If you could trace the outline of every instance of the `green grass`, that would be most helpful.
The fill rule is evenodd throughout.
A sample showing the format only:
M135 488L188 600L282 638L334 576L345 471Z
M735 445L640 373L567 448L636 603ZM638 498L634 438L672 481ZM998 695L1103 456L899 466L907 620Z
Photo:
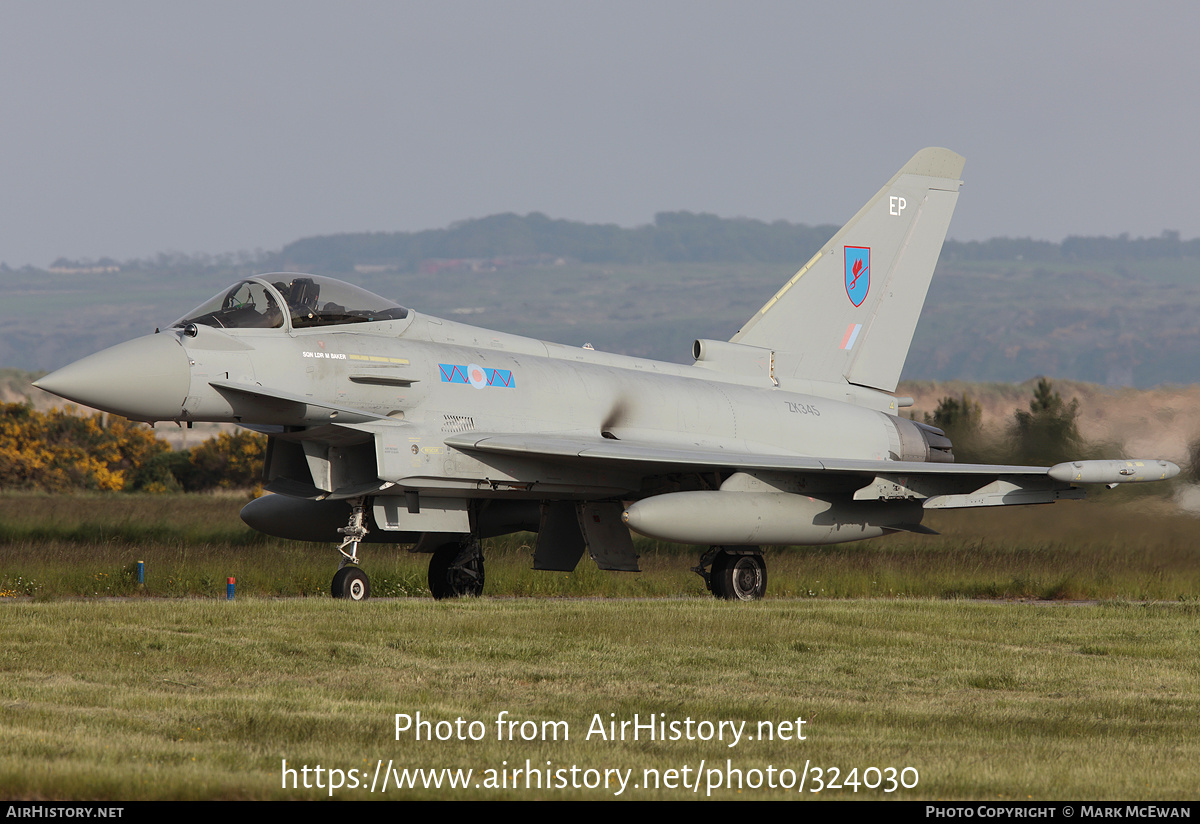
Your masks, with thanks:
M332 600L326 590L337 560L331 546L270 540L240 525L237 496L3 495L0 501L0 660L0 796L41 799L325 798L328 790L282 788L282 765L375 771L376 767L486 769L520 766L633 770L638 783L644 771L722 766L743 770L829 768L912 767L920 774L917 788L894 792L827 790L819 798L1068 799L1193 799L1200 740L1190 733L1200 706L1200 583L1195 519L1173 512L1159 499L1102 495L1098 502L931 514L926 523L943 533L824 547L768 550L769 598L753 605L716 602L691 571L695 550L642 541L642 574L602 572L585 559L574 574L530 570L531 535L488 542L485 599L434 603L425 587L426 558L384 545L364 546L364 565L380 598L359 605ZM606 741L585 737L594 717L623 719L665 712L667 720L805 721L806 741ZM425 719L481 721L489 736L480 742L395 740L394 714L420 712ZM390 797L611 798L610 789L475 789L389 791ZM515 720L567 722L570 741L496 741L492 733L501 710ZM681 799L692 792L662 788L629 790L622 797ZM1015 605L981 599L1093 599L1089 604ZM793 791L746 788L716 797L792 797ZM139 589L132 574L136 560L146 561L147 585ZM225 578L238 577L238 600L225 602ZM347 787L337 798L383 797Z
M917 788L895 792L826 790L818 798L1061 799L1193 799L1200 739L1190 733L1200 708L1200 610L1194 604L1059 606L1003 605L957 601L768 601L745 606L702 599L633 601L483 598L454 604L412 599L358 604L312 599L83 600L0 604L0 787L8 798L73 799L325 798L328 790L282 788L281 764L374 771L379 760L399 768L471 768L477 772L515 765L631 769L639 782L645 769L720 768L823 768L912 767L920 774ZM586 739L595 715L608 722L612 712L618 720L664 712L667 720L758 722L804 721L805 740L721 742ZM415 790L372 795L362 788L336 791L339 798L612 798L614 788ZM395 713L419 713L427 720L479 720L487 730L483 741L420 741L395 733ZM502 710L515 720L567 722L567 741L497 741L494 722ZM691 791L629 789L625 798L687 798ZM792 798L794 791L742 788L740 798Z
M805 598L927 597L942 598L1200 600L1200 549L1195 541L1197 519L1168 509L1160 500L1101 492L1096 502L1068 502L1042 507L931 512L925 520L940 536L897 535L877 540L823 547L767 548L768 597ZM326 596L338 558L331 545L275 540L250 531L237 517L243 501L234 496L0 495L0 596L31 596L42 599L85 596L224 596L227 577L236 577L239 594L262 596ZM697 549L638 539L642 573L603 572L585 558L571 574L532 571L534 535L520 534L486 542L487 596L708 597L699 577L690 572L699 555ZM427 557L387 544L366 544L359 552L376 596L427 597ZM139 588L134 577L138 560L145 562L146 583Z

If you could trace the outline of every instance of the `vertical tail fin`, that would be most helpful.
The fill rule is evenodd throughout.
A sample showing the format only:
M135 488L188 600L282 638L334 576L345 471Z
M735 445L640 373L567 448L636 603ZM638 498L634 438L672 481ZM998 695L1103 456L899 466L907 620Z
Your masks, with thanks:
M945 148L926 148L919 152L738 331L731 342L772 349L781 355L781 363L796 364L792 377L823 381L842 381L890 392L896 387L956 203L965 158Z

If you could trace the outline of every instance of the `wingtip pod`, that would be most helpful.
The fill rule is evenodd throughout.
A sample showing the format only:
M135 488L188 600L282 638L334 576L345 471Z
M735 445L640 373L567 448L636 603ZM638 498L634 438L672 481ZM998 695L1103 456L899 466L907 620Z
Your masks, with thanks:
M1180 471L1179 466L1169 461L1154 459L1135 459L1121 460L1088 460L1060 463L1050 468L1047 475L1058 481L1073 483L1094 483L1115 484L1157 481L1170 479L1178 475Z

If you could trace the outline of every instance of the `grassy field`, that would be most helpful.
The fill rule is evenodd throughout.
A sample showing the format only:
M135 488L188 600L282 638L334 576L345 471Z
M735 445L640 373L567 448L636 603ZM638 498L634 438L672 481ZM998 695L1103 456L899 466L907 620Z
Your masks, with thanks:
M331 768L338 798L683 798L688 797L978 799L1195 799L1200 740L1192 733L1200 706L1200 587L1195 521L1151 497L932 515L939 537L899 537L834 547L768 551L769 598L753 605L718 603L703 591L690 549L642 543L642 574L602 573L585 560L575 574L531 572L527 535L490 543L485 599L434 603L425 588L425 558L384 546L367 546L364 563L377 593L399 596L350 605L325 594L336 562L331 547L268 540L241 527L235 496L0 496L0 696L0 797L49 799L328 798ZM411 731L395 735L395 715L419 713L426 721L476 721L481 740L417 740ZM678 740L604 740L593 724L632 720L677 722ZM416 770L473 770L466 787L425 789ZM498 740L499 713L526 726L532 740ZM130 571L139 558L147 564L147 586L138 588ZM228 575L238 576L238 600L223 600ZM723 740L700 740L702 721L723 732ZM759 740L762 721L788 739ZM383 796L378 773L394 776Z
M1200 706L1200 611L1195 604L1010 605L951 601L768 601L742 606L709 600L589 601L487 598L451 604L418 599L351 604L325 600L102 600L1 604L4 643L0 659L0 795L11 798L138 799L329 797L329 773L319 789L315 771L284 788L283 766L342 770L336 798L684 798L711 795L725 798L1195 799L1200 740L1192 733ZM466 789L368 789L380 763L393 769L472 769ZM396 730L396 713L430 720L478 722L481 740L421 740ZM634 719L679 722L680 740L603 740L592 724ZM687 740L686 718L695 738L707 732L698 722L747 722L742 740ZM506 772L529 761L536 769L556 771L540 789ZM525 725L527 740L496 740L500 712ZM759 722L797 722L804 726L783 730L788 740L759 740ZM910 786L886 792L889 767ZM854 776L885 786L872 790L845 784ZM727 789L732 770L741 770L742 788ZM819 779L831 783L843 786L813 793ZM541 723L565 722L554 736Z
M770 597L829 598L908 597L964 598L1200 600L1200 551L1197 518L1177 512L1160 499L1099 491L1095 501L1057 503L1053 506L928 513L925 523L942 534L938 536L895 535L878 540L824 547L766 550ZM225 596L227 577L236 577L238 594L258 596L326 596L338 557L331 546L275 540L250 531L237 516L243 500L233 496L94 496L0 495L0 596L31 596L40 600L80 596ZM708 597L698 576L689 571L698 559L697 549L638 539L641 574L601 572L586 558L572 574L531 570L532 535L516 535L486 542L487 596ZM360 553L375 595L427 597L427 558L390 545L367 544ZM145 562L145 586L136 585L136 562Z

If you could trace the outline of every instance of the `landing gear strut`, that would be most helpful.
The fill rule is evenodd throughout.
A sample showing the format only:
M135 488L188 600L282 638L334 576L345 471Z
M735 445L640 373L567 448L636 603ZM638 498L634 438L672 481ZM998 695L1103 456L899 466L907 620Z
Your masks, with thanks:
M331 587L331 597L359 601L366 600L370 594L369 578L358 566L357 550L358 545L368 532L364 522L364 497L349 500L352 510L347 526L337 531L345 536L338 549L343 557L338 570L333 579Z
M438 600L455 597L476 597L482 594L485 578L483 555L478 540L469 538L462 541L453 541L441 544L434 552L430 561L428 575L429 588L434 598Z
M750 601L761 599L765 594L767 582L766 564L758 547L713 546L701 557L699 565L692 569L705 580L706 586L718 599ZM711 572L707 569L711 564Z

